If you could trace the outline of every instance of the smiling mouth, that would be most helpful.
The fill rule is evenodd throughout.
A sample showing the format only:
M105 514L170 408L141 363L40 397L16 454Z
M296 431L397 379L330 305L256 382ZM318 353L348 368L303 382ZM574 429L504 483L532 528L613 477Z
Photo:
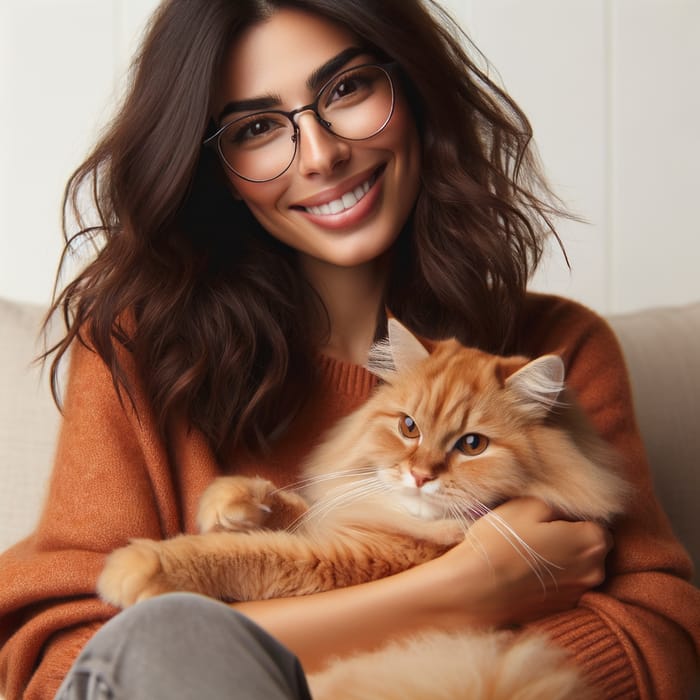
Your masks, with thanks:
M361 184L350 190L338 198L317 206L299 207L299 209L317 216L327 216L337 214L353 207L365 197L376 181L383 168L381 168L373 173L370 178Z

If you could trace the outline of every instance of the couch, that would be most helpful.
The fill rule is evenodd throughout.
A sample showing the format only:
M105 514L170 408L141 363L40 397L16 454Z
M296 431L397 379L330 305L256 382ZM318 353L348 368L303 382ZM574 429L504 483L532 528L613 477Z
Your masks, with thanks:
M677 533L696 563L700 564L700 522L698 516L700 499L700 303L682 307L651 309L612 317L608 319L620 339L632 379L636 412L650 460L657 491ZM0 515L0 551L4 549L31 530L40 509L60 417L48 390L48 372L30 362L41 346L37 344L37 333L42 314L39 307L0 299Z

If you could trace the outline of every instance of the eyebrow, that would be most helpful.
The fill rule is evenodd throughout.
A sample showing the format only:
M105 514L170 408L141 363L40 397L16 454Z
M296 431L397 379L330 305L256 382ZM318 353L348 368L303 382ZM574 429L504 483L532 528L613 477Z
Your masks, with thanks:
M368 52L365 48L354 46L346 49L330 59L312 72L305 83L310 91L316 92L334 75L350 61L357 56ZM228 102L223 108L218 117L218 122L230 114L240 112L266 110L281 106L282 101L280 96L272 93L253 98Z

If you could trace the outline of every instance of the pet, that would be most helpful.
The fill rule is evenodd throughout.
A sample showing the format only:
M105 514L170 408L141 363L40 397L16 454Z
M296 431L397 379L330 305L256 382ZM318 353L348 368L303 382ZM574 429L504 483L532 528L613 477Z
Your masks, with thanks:
M483 516L528 559L537 577L553 576L550 566L491 510L508 499L529 495L544 500L567 517L607 523L624 510L627 487L617 468L616 456L591 427L564 383L564 362L554 354L532 359L491 355L450 340L436 341L432 352L395 319L390 319L388 339L373 346L368 367L383 380L371 398L355 412L337 423L306 461L301 491L282 490L262 479L232 476L218 478L203 495L198 516L201 535L182 535L166 541L137 540L109 555L97 586L102 599L121 607L167 591L193 591L228 601L254 600L308 594L385 577L439 556L469 535L470 524ZM309 679L314 698L341 700L379 698L559 699L596 697L573 664L543 634L494 631L448 633L435 630L390 644L379 650L336 661Z

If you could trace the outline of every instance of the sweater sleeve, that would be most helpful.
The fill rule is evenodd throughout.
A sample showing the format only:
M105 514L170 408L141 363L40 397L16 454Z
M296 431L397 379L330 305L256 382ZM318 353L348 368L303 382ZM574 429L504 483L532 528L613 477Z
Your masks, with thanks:
M175 534L179 524L172 484L165 475L169 473L165 451L156 438L148 412L132 405L126 397L122 404L106 366L95 353L77 343L72 352L70 373L64 404L64 416L46 502L36 532L0 556L0 687L9 700L21 697L31 700L52 698L79 651L99 627L117 611L95 597L95 585L106 553L135 536L161 538Z
M700 646L700 591L689 582L692 572L688 556L674 536L671 527L654 494L650 472L633 412L630 386L621 351L613 332L604 321L591 312L570 302L540 296L532 301L531 321L523 344L532 355L558 351L563 355L567 366L567 381L599 433L616 448L621 456L625 475L632 485L632 497L625 515L614 524L613 533L615 545L607 563L607 580L603 586L584 595L576 609L542 620L536 624L570 652L605 698L678 699L686 698L697 668L698 650Z

